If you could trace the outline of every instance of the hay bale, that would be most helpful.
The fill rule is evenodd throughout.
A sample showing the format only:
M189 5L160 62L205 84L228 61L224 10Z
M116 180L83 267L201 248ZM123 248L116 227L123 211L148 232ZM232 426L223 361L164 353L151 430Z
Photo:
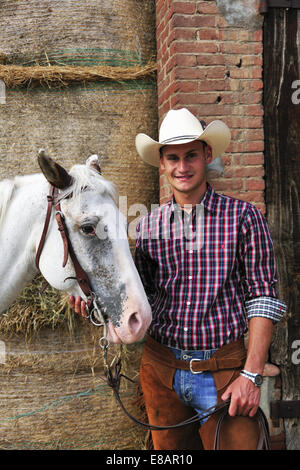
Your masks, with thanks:
M143 429L133 424L120 409L116 402L111 390L104 380L104 363L99 341L102 335L102 328L96 328L80 317L75 316L64 296L48 286L47 295L39 292L44 280L39 275L33 283L26 287L19 298L3 316L0 320L1 341L5 344L5 362L0 364L0 424L4 432L0 441L0 449L121 449L142 447L145 433ZM138 379L139 363L143 345L126 346L123 352L122 371L131 378ZM134 404L137 391L136 385L122 380L121 395L127 408L136 416L141 417L141 412ZM108 364L119 352L119 346L111 345L108 354Z
M1 65L2 77L7 83L6 104L1 105L0 122L0 179L39 171L36 157L38 148L43 147L60 163L68 167L75 163L84 163L89 155L95 153L101 156L104 176L117 184L122 196L127 196L129 206L135 203L149 205L158 202L158 171L142 162L135 149L135 137L138 132L146 132L155 137L157 125L157 104L156 81L151 76L155 54L155 0L78 1L72 4L67 0L41 2L37 0L3 0L0 5L0 55L5 58L5 65ZM23 82L39 82L45 85L34 89L11 89L8 85ZM55 88L58 82L69 84L67 88ZM145 78L136 79L139 74Z
M144 430L133 424L121 411L108 386L100 377L104 377L103 362L98 342L99 337L89 325L82 325L72 336L64 329L42 329L37 336L26 339L22 336L10 336L5 338L6 350L6 363L0 365L1 386L0 395L0 419L2 434L0 441L0 449L93 449L97 450L112 449L141 448L144 437ZM140 349L136 347L127 347L125 365L126 375L137 378ZM126 407L137 417L140 411L132 404L136 394L136 386L123 380L120 392ZM114 353L118 352L114 346Z

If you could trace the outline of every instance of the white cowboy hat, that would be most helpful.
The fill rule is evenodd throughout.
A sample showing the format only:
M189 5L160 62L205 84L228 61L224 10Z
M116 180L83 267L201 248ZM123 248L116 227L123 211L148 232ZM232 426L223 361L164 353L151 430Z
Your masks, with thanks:
M159 141L157 142L145 134L141 133L136 136L136 149L141 158L148 164L158 167L160 166L160 156L159 149L166 145L182 144L198 140L205 141L212 149L212 157L215 158L219 156L226 150L229 145L231 137L230 131L227 125L220 120L216 120L207 125L202 121L201 122L189 111L185 108L177 110L170 110L167 114L162 122L159 133Z

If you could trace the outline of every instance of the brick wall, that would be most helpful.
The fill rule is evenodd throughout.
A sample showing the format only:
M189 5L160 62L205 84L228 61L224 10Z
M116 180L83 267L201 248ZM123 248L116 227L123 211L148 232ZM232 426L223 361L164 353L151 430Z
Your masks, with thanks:
M232 130L232 143L222 159L226 169L221 177L210 173L208 178L214 188L221 193L233 196L254 203L264 214L265 210L264 197L264 148L262 90L262 30L253 31L237 26L229 25L218 9L215 1L190 1L156 0L158 81L158 110L160 123L168 109L186 107L199 118L203 119L208 123L215 119L222 119ZM161 203L170 197L170 189L164 175L160 174Z

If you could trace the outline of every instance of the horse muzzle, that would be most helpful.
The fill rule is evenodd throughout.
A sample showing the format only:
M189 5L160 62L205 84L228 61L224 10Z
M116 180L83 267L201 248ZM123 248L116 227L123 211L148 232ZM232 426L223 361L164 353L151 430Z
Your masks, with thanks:
M112 343L119 344L129 344L141 341L144 337L151 322L152 318L151 312L150 308L142 311L133 312L121 319L119 326L114 326L111 321L108 321L107 326L107 340Z

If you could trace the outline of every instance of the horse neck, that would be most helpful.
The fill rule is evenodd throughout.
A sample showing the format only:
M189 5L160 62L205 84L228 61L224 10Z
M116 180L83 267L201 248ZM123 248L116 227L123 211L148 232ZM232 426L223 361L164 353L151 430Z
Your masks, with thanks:
M37 237L40 231L41 219L41 214L44 214L46 205L46 185L41 178L33 178L32 184L28 184L28 177L24 177L24 185L21 177L13 192L11 199L6 210L0 231L0 252L1 256L0 271L1 299L0 297L0 313L7 309L14 301L22 290L33 278L37 272L35 265L35 254Z

